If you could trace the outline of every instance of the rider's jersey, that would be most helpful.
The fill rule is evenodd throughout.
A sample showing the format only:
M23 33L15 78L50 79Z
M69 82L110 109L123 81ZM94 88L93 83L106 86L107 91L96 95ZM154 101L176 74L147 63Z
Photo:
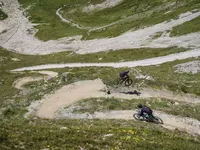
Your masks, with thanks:
M147 106L143 106L143 108L141 110L141 115L140 113L141 117L144 113L148 113L146 114L151 115L153 111L148 107Z
M120 73L120 77L122 78L126 76L128 77L128 75L129 71L125 71Z

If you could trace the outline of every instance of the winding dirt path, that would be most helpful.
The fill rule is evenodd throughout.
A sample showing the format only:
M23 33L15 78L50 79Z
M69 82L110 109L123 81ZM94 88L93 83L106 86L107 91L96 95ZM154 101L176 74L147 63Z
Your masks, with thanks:
M47 76L41 77L27 77L21 78L15 81L13 84L14 87L21 90L24 90L23 84L24 85L30 82L39 81L44 79L45 80L49 79L50 78L56 77L58 74L57 72L49 71L39 71L35 72L37 71L32 71L32 73L39 73L44 75L48 75Z
M163 97L186 102L191 103L200 103L200 98L196 98L188 97L184 95L180 96L181 95L175 96L171 95L172 93L166 91L161 93L155 91L154 93L149 90L148 93L143 93L139 96L116 93L107 94L105 93L106 87L100 79L90 80L76 82L72 84L65 86L58 90L52 95L48 95L40 102L40 106L36 105L37 106L35 115L41 118L53 119L62 117L75 118L86 118L88 117L85 113L83 117L82 114L78 115L77 116L64 113L58 116L59 111L62 108L70 105L77 101L88 98L99 98L103 97L110 98L112 97L126 99L142 98L155 97ZM193 134L196 133L200 135L200 123L198 120L187 118L180 117L166 114L161 112L155 111L156 115L160 116L164 120L165 124L162 126L171 129L179 128L178 129L186 131ZM105 119L133 119L132 117L133 111L111 111L109 112L97 112L89 118L94 119L94 118Z
M164 124L162 125L163 127L171 130L178 129L181 131L184 131L190 134L195 135L200 135L200 121L190 118L177 116L171 115L158 111L154 111L154 115L157 116L158 116L163 119ZM121 111L116 111L100 112L96 112L93 114L85 114L87 113L81 114L73 114L65 112L61 112L58 114L57 115L58 118L62 118L81 119L111 119L130 120L134 120L133 115L134 114L135 110L125 110Z

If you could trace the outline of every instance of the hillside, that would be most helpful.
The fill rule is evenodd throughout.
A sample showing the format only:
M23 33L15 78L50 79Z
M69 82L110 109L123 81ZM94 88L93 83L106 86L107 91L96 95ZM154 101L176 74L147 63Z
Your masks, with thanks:
M164 150L173 149L194 150L199 149L200 139L200 87L199 83L200 77L200 0L194 0L102 0L36 0L0 0L0 126L0 149L5 150L9 149L58 150L68 149L83 150L95 149L104 150L141 150L146 149L150 150L160 149ZM135 120L133 116L139 103L153 108L153 114L163 120L163 124L158 124ZM129 76L134 82L127 87L124 83L117 85L116 81L119 77L119 73L126 70L130 70Z

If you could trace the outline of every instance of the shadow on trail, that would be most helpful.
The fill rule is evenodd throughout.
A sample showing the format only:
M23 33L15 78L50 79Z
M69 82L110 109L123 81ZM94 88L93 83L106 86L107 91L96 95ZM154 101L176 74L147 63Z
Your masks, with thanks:
M141 92L139 92L135 90L132 92L133 91L123 92L119 92L125 94L134 95L134 94L138 96L140 96Z

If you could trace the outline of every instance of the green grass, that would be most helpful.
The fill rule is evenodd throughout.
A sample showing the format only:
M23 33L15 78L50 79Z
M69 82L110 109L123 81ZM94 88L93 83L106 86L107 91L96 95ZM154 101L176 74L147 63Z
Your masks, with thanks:
M109 37L114 37L119 35L125 32L130 30L134 30L166 21L172 19L177 18L179 14L196 9L200 8L200 4L198 0L193 0L189 1L185 0L178 0L176 4L172 6L167 6L175 1L173 0L166 1L164 0L158 0L152 1L138 0L134 1L130 0L125 0L120 4L116 6L111 8L107 8L102 10L89 13L83 13L82 8L88 5L89 0L78 0L74 1L68 0L51 0L50 2L45 0L39 0L36 2L33 0L28 1L20 0L20 2L24 8L32 5L28 12L30 16L30 21L37 23L46 23L35 27L40 30L35 35L40 39L46 41L63 37L77 35L83 35L83 39L91 39ZM57 9L65 5L65 6L61 12L64 17L69 19L78 24L85 27L97 27L109 24L117 21L118 23L112 26L108 27L104 29L91 32L89 36L87 34L88 30L79 29L67 23L61 22L60 18L55 13ZM99 1L92 0L91 3L99 3L103 0L97 0ZM164 13L168 11L172 12L165 14Z
M86 54L82 55L71 52L61 52L53 54L38 56L40 55L25 55L7 51L1 48L0 49L0 57L4 58L3 59L0 63L2 63L2 68L9 70L10 69L18 68L26 66L38 65L52 63L66 63L83 62L87 63L88 62L111 62L130 61L137 60L155 57L168 55L171 54L186 51L186 49L182 48L173 47L169 48L151 48L131 49L127 49L115 51L101 52L90 54ZM12 61L11 58L17 58L21 61Z
M78 78L82 80L89 79L101 78L106 84L113 86L113 83L114 79L118 77L119 72L123 71L124 70L131 70L137 68L142 71L142 74L145 75L147 74L155 80L143 80L144 82L143 87L149 87L157 89L167 89L171 91L185 93L189 93L193 94L200 95L200 87L199 82L191 82L194 81L199 81L200 79L200 74L198 73L194 74L190 73L180 73L176 72L176 68L174 68L175 65L191 61L198 60L200 59L198 58L188 58L190 59L178 60L154 66L139 67L129 68L123 68L101 67L94 67L78 68L74 68L51 69L53 70L61 73L67 71L73 72L77 77ZM133 79L134 77L134 72L130 74ZM140 80L136 80L135 83L140 82Z
M184 1L178 2L183 3L185 3L185 5L179 7L173 6L176 8L170 7L168 7L168 9L161 11L150 13L149 13L143 17L143 15L145 14L140 14L138 18L136 16L136 20L135 18L131 18L110 27L107 27L106 30L100 30L92 32L87 38L88 40L91 39L107 37L113 37L118 36L123 33L129 30L135 30L139 28L143 28L149 26L166 21L177 18L180 14L185 12L190 11L197 8L200 8L200 4L198 0L193 0L189 2ZM164 13L170 10L173 10L169 13L165 14ZM142 17L140 16L142 15Z
M150 107L154 110L157 110L165 112L168 114L177 115L185 117L196 118L194 119L200 120L200 116L199 115L200 111L199 109L200 105L198 104L189 104L185 102L170 100L162 98L163 99L158 98L140 99L125 100L113 98L98 98L100 99L95 98L91 98L89 99L85 99L74 104L73 103L73 108L75 105L75 109L71 112L76 113L91 113L104 111L121 110L130 110L137 109L137 105L140 103L146 105ZM175 105L175 101L176 102L180 103L177 105ZM69 107L65 107L67 108L71 107L70 105Z
M3 20L7 18L9 16L6 14L0 9L0 20Z
M13 120L9 122L7 121L2 121L0 124L0 149L28 149L32 150L39 149L52 149L61 150L65 149L78 150L81 148L79 146L86 149L105 150L111 150L113 149L118 150L122 149L131 150L133 149L138 150L148 149L149 150L154 150L158 148L163 150L174 149L180 149L186 150L190 149L194 150L199 148L200 143L199 138L194 139L194 138L184 134L177 131L173 132L162 128L156 125L143 123L138 123L133 121L107 120L64 120L58 120L54 121L48 120L31 120L27 121L19 120ZM104 137L108 134L112 135L108 137ZM66 129L62 129L63 126Z
M180 36L186 34L192 33L195 32L199 32L200 30L200 24L199 26L200 22L200 17L198 17L196 18L191 21L185 23L181 25L174 27L170 35L171 36Z
M83 62L95 62L125 61L142 59L165 55L178 52L185 51L185 49L172 48L166 49L145 49L121 50L114 52L89 54L85 55L79 55L69 52L65 52L43 56L34 56L22 55L15 53L6 51L0 48L0 73L1 77L0 82L0 149L4 150L9 149L42 149L47 148L52 149L80 149L79 146L89 149L131 149L141 150L146 149L152 150L157 149L173 149L199 149L199 137L195 138L178 131L173 132L162 128L156 125L132 121L110 120L47 120L32 118L25 119L23 116L27 111L27 107L32 102L36 100L40 100L44 95L52 92L64 85L80 80L101 78L105 84L112 85L113 80L118 77L119 71L127 70L128 68L93 67L77 68L51 69L59 72L59 75L66 71L70 72L67 82L59 83L60 77L53 79L46 84L44 81L28 84L33 87L30 93L24 94L19 90L15 89L12 85L14 81L22 77L36 75L29 72L25 72L21 74L11 74L8 70L20 67L50 63ZM68 0L53 0L49 1L43 0L18 0L23 4L23 8L33 5L28 11L32 22L48 24L42 24L36 27L40 31L35 35L45 41L66 36L79 35L85 35L87 31L78 29L60 21L54 12L63 4L77 4L82 3L78 9L86 5L87 0L78 0L74 1ZM156 81L146 83L147 85L160 87L167 86L172 90L176 89L191 93L200 93L198 83L190 83L185 87L186 81L198 80L200 75L182 74L174 73L171 68L174 64L184 62L189 60L177 61L158 66L142 67L143 73L150 69L150 73ZM118 35L130 29L139 27L145 25L153 24L162 21L160 14L151 15L152 20L136 21L134 17L130 21L129 19L122 21L122 26L110 28L95 35L96 33L92 33L90 38L112 36ZM115 7L111 9L106 9L110 20L105 20L105 24L115 20L121 15L127 14L127 18L133 13L124 11L130 11L130 3L140 2L138 1L134 1L127 0L125 5L120 5L125 10L119 11ZM200 7L198 1L188 2L188 6L180 8L173 13L163 19L170 19L185 11ZM196 106L187 106L180 105L185 108L183 114L189 116L193 115L193 108L197 109ZM150 3L154 4L152 8L153 9L162 2L158 0ZM141 3L145 5L138 8L138 13L146 6L146 1L142 1ZM155 103L155 108L162 106L165 108L165 103ZM103 135L111 133L113 136L104 138ZM14 61L10 58L17 58L21 61ZM109 105L114 109L117 104ZM114 18L111 18L113 10L115 14ZM101 2L92 0L93 4ZM67 127L62 131L60 127ZM142 18L140 13L137 18ZM92 19L92 13L88 18ZM96 16L102 12L97 12ZM77 7L73 5L72 9ZM97 59L102 57L101 61ZM193 86L189 89L187 86ZM177 113L173 109L174 114ZM197 111L195 118L199 112Z
M200 143L199 140L189 136L182 132L175 131L175 132L167 130L156 125L132 121L110 120L55 120L57 121L37 119L34 118L24 119L23 116L27 111L27 107L32 102L36 100L40 100L44 95L52 92L64 85L77 81L88 79L102 78L104 83L112 85L112 81L117 77L119 72L128 68L118 68L120 69L105 67L68 68L58 69L51 69L60 73L61 74L66 71L70 72L67 82L59 83L60 77L53 79L47 83L43 81L34 83L34 87L28 95L23 95L20 91L12 87L12 83L19 78L32 75L31 73L27 72L20 74L12 74L7 71L7 69L18 67L16 62L11 60L11 58L17 56L10 53L1 53L2 60L0 64L1 81L3 79L3 85L0 89L1 96L0 99L0 149L42 149L46 148L53 149L79 149L79 146L89 149L104 149L108 150L115 149L139 149L137 150L147 149L154 150L155 148L164 149L179 149L180 147L183 149L197 149ZM198 106L189 106L188 109L184 109L186 116L190 111L193 115L191 108L195 108ZM159 103L155 102L155 108L159 106L167 109L165 103ZM119 104L113 103L114 104L108 107L113 109ZM105 134L113 134L113 136L104 138ZM19 65L26 65L25 61ZM131 107L127 104L123 107ZM66 129L59 129L62 127L66 127ZM21 56L21 60L26 58ZM33 65L38 60L34 60ZM197 110L196 116L195 117L199 114ZM44 88L46 83L48 85Z
M198 95L200 95L200 91L199 89L200 87L198 82L191 82L194 81L199 81L200 79L200 74L198 73L194 74L190 73L180 73L176 72L176 68L174 68L175 65L191 61L198 60L200 59L198 58L190 58L188 59L182 60L178 60L171 62L170 62L155 66L141 67L137 67L140 69L144 71L147 70L149 71L148 74L153 77L155 81L145 80L146 84L152 87L157 88L166 88L172 91L177 91L185 93L192 93Z

